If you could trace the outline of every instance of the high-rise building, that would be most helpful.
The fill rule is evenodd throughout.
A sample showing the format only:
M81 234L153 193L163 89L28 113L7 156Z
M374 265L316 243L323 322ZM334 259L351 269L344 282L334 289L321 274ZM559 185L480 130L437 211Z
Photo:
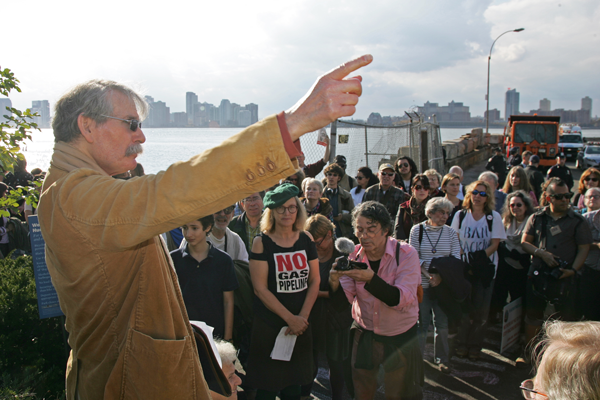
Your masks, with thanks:
M194 123L194 114L195 106L198 102L198 97L195 93L191 92L186 92L186 111L188 119L188 125L193 125Z
M230 101L227 99L223 99L220 104L219 109L219 124L222 128L223 127L231 126L232 122L232 118L231 105Z
M6 98L0 98L0 122L5 122L9 121L3 116L8 114L9 116L10 112L6 110L6 107L12 107L12 103L10 99Z
M251 114L250 110L240 109L238 113L238 117L237 118L238 122L238 126L242 127L246 127L250 125L251 125Z
M39 128L50 128L50 111L49 102L46 100L39 100L35 101L32 101L32 105L31 112L40 114L39 116L34 118L33 122L37 124Z
M232 121L231 125L234 126L238 126L239 122L238 121L238 114L241 109L241 107L239 104L235 103L231 103L231 109Z
M520 93L515 90L517 89L510 89L506 92L505 103L505 118L508 119L512 115L519 115L519 103Z
M469 106L464 106L463 102L456 102L452 101L446 106L441 106L437 103L432 103L428 101L422 107L418 107L418 113L423 115L428 118L436 115L437 122L470 122L471 118L470 113Z
M539 101L539 109L542 111L546 112L551 111L551 101L546 98L543 99Z
M178 127L186 127L188 123L187 117L187 113L185 112L173 112L175 113L171 113L172 122L173 126Z
M495 122L500 121L500 111L497 109L491 109L493 110L489 110L489 121L491 122ZM486 119L488 114L487 111L484 111L484 119Z
M255 123L258 122L258 105L253 103L248 103L250 104L246 104L245 109L251 112L251 120L250 125Z

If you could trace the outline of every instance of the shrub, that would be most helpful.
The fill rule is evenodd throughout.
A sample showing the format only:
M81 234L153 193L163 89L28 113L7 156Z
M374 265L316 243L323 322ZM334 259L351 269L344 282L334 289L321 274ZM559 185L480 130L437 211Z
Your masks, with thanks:
M64 381L66 365L66 351L62 329L63 321L62 317L48 318L43 320L39 318L32 259L30 256L22 256L15 259L7 258L0 260L0 398L14 397L43 399L59 398L64 395Z

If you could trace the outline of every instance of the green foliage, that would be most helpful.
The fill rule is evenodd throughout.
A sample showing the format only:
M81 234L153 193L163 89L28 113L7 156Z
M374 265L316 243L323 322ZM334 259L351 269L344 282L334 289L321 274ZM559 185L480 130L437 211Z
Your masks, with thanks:
M15 259L7 258L0 260L0 399L10 397L13 392L25 398L60 398L64 392L64 382L66 363L66 354L60 318L39 319L32 259L29 255ZM27 392L35 397L26 397Z
M32 119L39 114L33 113L28 109L23 112L15 108L10 107L6 107L7 114L3 115L9 120L0 122L0 168L12 172L17 161L24 158L21 152L21 148L25 140L31 140L30 130L35 129L39 129ZM16 191L11 191L6 198L0 198L0 216L10 216L6 208L11 208L14 210L18 207L17 202L19 199L26 198L27 203L37 207L37 203L39 198L39 187L42 185L38 182L36 187L19 189ZM14 73L8 68L0 69L0 94L8 97L11 91L21 92L19 85L19 80L15 78Z

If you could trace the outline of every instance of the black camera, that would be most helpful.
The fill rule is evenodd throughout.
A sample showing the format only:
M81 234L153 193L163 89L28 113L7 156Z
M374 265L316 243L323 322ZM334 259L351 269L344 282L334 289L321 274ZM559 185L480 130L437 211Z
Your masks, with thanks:
M558 262L558 266L552 269L550 273L550 275L556 279L560 279L563 273L563 271L561 271L561 267L563 269L571 269L571 266L565 261L557 257L556 260Z
M348 256L344 256L338 260L335 269L339 271L347 271L355 269L360 269L365 270L369 267L366 263L350 260L349 261Z
M342 258L338 259L335 269L339 271L347 271L355 269L361 269L365 270L369 267L366 263L350 260L349 261L349 256L354 250L355 246L353 242L346 238L338 238L335 243L336 249L342 254Z

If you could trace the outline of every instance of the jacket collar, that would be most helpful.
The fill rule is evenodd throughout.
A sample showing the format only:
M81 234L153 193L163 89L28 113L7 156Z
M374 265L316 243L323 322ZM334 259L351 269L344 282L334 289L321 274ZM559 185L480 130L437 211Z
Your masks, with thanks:
M96 161L81 151L71 144L62 141L60 142L56 142L53 151L51 162L51 166L69 173L76 169L83 168L88 168L105 175L109 175L96 163Z

